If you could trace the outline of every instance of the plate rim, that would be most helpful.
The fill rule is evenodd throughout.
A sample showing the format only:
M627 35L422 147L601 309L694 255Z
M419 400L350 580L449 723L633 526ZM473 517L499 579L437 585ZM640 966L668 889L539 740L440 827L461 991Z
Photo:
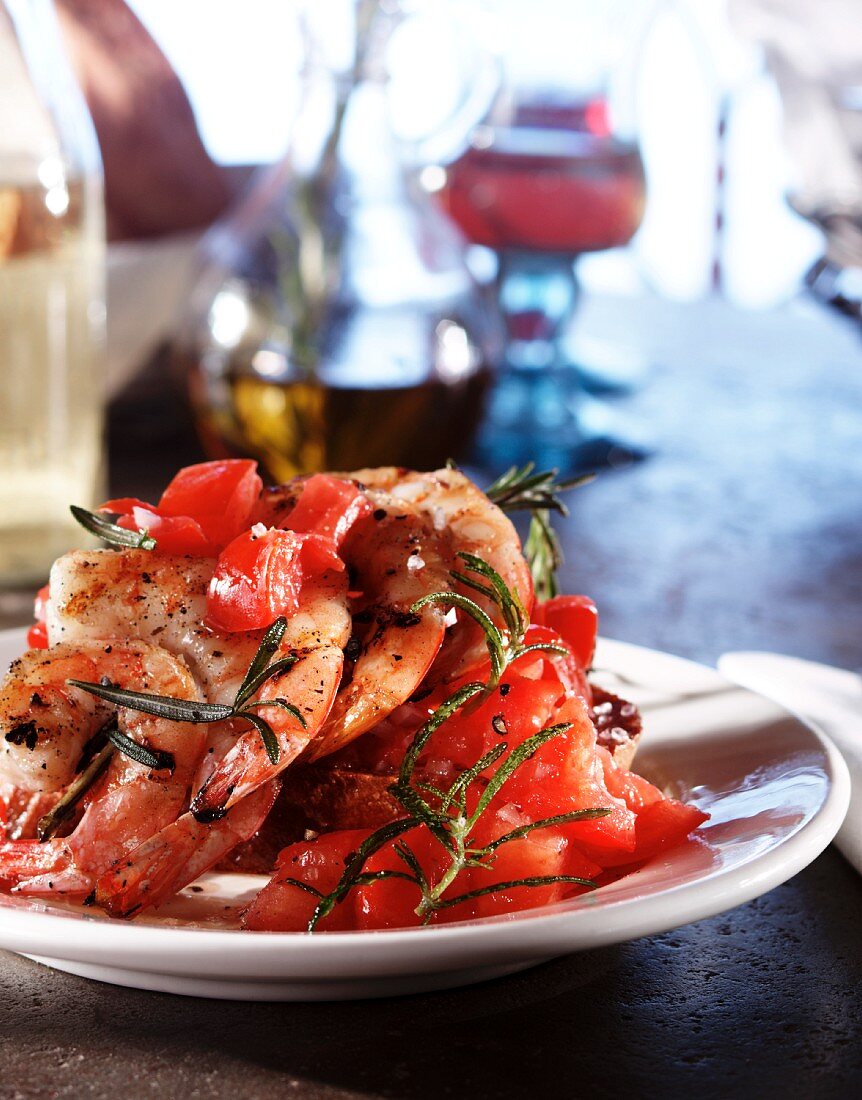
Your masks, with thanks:
M476 966L507 960L545 957L655 934L735 908L793 877L825 849L839 829L850 801L850 776L842 756L823 730L777 702L738 686L707 665L649 647L603 638L602 645L611 653L645 655L690 667L764 700L807 731L822 751L827 785L823 800L808 820L769 849L705 877L659 889L640 898L572 898L549 909L527 910L513 918L495 917L434 927L327 933L313 938L304 933L255 932L198 927L139 925L0 905L0 948L53 959L110 966L106 956L125 951L123 966L136 972L183 976L202 976L213 962L219 962L221 979L264 983L329 981L333 972L345 979L402 974L407 964L415 975L439 971L442 961L451 964L465 951ZM26 627L0 631L0 646L25 640ZM745 869L749 871L728 893L726 880ZM614 920L600 920L607 913L614 913Z

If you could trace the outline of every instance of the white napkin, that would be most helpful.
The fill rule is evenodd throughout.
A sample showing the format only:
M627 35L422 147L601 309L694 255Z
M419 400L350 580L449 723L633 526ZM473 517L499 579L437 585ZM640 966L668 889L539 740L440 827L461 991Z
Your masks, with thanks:
M834 841L845 857L862 873L862 677L856 673L800 659L762 652L736 652L723 655L718 662L719 671L730 680L770 698L819 726L833 741L845 758L851 777L851 795L849 811Z

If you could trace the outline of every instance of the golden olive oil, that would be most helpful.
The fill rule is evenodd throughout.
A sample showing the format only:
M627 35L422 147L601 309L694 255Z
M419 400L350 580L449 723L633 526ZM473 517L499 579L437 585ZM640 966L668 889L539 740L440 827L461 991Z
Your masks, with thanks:
M430 380L406 387L367 388L327 386L316 380L269 382L243 374L225 375L219 388L220 401L212 401L212 389L205 384L200 368L191 366L191 389L203 443L212 455L254 455L272 480L283 481L304 471L347 470L376 465L403 465L425 470L441 466L448 457L461 457L473 436L490 375L488 368L479 369L456 384Z

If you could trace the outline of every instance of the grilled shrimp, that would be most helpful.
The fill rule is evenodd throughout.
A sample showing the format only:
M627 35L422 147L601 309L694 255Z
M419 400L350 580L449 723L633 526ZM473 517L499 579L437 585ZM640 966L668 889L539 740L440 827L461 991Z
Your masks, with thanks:
M497 571L509 589L516 593L529 615L534 599L532 578L522 550L520 538L511 521L467 476L454 468L422 473L391 467L355 471L350 476L373 490L383 490L396 500L403 502L429 519L448 547L450 566L463 572L465 564L456 557L459 552L466 552L482 558ZM452 678L482 660L486 654L484 639L478 627L465 616L460 616L433 675L435 680ZM498 617L498 609L474 590L465 588L464 594L479 603L492 618ZM444 587L452 587L451 579Z
M517 593L528 612L533 604L533 588L531 574L524 558L520 539L510 519L462 471L447 468L423 473L392 467L354 471L350 476L372 489L382 489L395 499L406 502L431 519L436 530L446 532L454 551L465 551L485 559L500 575L509 588Z
M414 614L410 609L417 600L431 592L449 589L448 564L442 552L441 540L428 520L410 506L384 493L368 491L376 510L353 527L341 551L363 593L354 606L353 623L368 624L368 633L357 659L350 683L339 692L331 714L321 734L309 746L305 757L315 759L333 752L373 726L411 696L420 685L440 650L445 634L445 610L434 604Z
M0 690L0 775L5 786L32 793L61 791L74 777L83 749L104 719L104 706L94 697L65 685L66 678L98 679L102 673L95 671L104 656L106 661L114 657L98 647L90 647L92 656L80 652L77 648L62 646L50 651L31 650L13 662Z
M156 640L163 648L184 656L201 684L208 702L231 703L260 642L260 632L223 634L206 626L206 596L214 564L210 560L158 555L143 551L93 551L71 553L58 560L52 571L48 619L49 640L131 635ZM305 727L292 716L276 707L264 708L262 716L271 724L279 743L280 760L272 765L256 729L241 729L238 742L224 756L195 805L202 814L226 808L278 774L303 750L325 720L343 668L343 651L350 634L346 573L329 571L303 587L298 610L289 617L279 656L292 654L300 658L294 667L265 684L257 700L285 698L296 704L307 721Z
M213 815L212 821L200 821L190 810L153 835L104 873L96 884L95 902L113 917L130 917L146 908L159 905L211 868L239 845L252 838L264 823L278 795L280 782L273 780L252 793L226 813ZM192 786L192 790L199 790L213 774L237 740L237 721L226 721L209 726L206 751L202 755Z
M101 778L91 787L85 812L70 836L46 841L11 841L0 845L0 878L13 882L17 891L27 894L59 893L86 894L93 888L96 878L121 857L183 812L207 736L201 726L156 718L109 704L67 684L68 677L96 683L103 677L126 688L198 701L199 691L184 661L156 647L140 642L90 643L29 652L13 665L0 693L0 724L3 752L0 756L0 774L4 782L23 790L60 792L73 778L86 745L114 713L121 731L142 746L172 755L173 767L152 770L116 750Z
M451 588L441 533L434 528L431 518L383 489L365 486L360 475L340 475L355 482L374 506L374 512L356 521L340 550L360 593L350 601L354 624L359 628L352 641L358 648L351 678L341 689L322 732L309 745L304 757L314 759L332 752L370 728L413 694L436 658L445 636L445 613L439 606L428 607L415 615L409 610L422 595ZM291 510L301 498L304 479L298 478L285 485L263 491L256 516L261 522L289 528Z
M74 551L58 559L52 567L47 615L48 634L50 645L116 637L143 639L184 657L202 688L208 702L229 703L233 699L260 642L260 632L222 634L206 626L207 593L214 566L213 560L156 554L146 551ZM351 633L344 573L330 572L303 589L300 608L290 619L281 644L284 651L304 651L328 644L344 647Z

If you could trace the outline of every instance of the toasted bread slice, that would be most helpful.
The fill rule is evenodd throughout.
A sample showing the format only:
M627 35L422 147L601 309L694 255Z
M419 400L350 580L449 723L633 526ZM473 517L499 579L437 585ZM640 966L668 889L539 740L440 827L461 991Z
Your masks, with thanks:
M404 812L388 790L395 777L391 775L379 775L331 768L325 763L312 765L297 765L288 769L281 792L265 823L256 836L232 851L216 869L261 873L271 872L280 849L313 833L345 829L367 828L371 830L399 816Z

